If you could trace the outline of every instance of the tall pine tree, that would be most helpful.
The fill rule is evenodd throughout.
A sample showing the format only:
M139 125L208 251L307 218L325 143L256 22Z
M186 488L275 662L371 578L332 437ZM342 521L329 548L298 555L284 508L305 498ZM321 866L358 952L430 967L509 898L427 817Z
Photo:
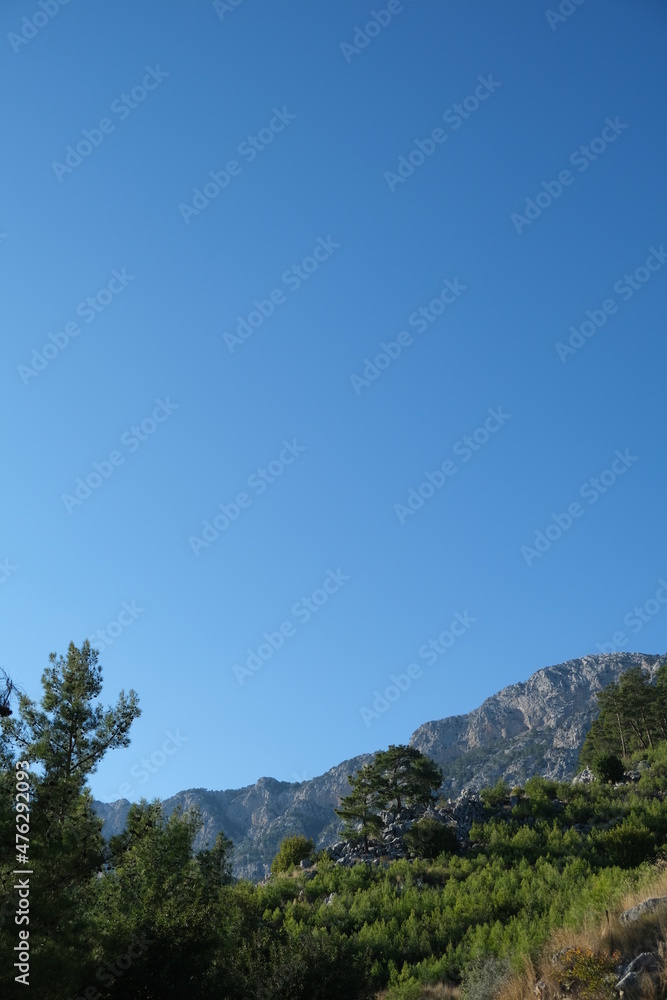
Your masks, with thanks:
M375 837L383 825L378 813L386 804L382 786L372 763L363 767L354 775L349 775L348 779L352 787L352 793L342 799L340 806L334 812L344 820L343 835L351 839L362 838L367 852L369 845L369 838Z
M36 901L30 915L31 980L40 997L62 996L70 983L73 995L77 992L80 964L90 942L84 899L90 879L103 865L105 853L100 821L92 811L92 797L85 784L108 750L129 745L129 728L140 712L135 693L121 694L115 707L105 709L97 701L102 689L102 673L97 654L86 640L79 649L72 642L65 658L50 654L50 665L42 674L43 695L39 704L20 693L17 715L0 720L4 787L12 782L15 762L25 761L29 778L30 814L29 849L31 898ZM0 848L0 888L13 897L14 869L18 867L11 847L14 839L4 838ZM3 803L2 820L13 823L12 798ZM2 925L0 937L13 937L14 926ZM13 940L7 954L12 954Z

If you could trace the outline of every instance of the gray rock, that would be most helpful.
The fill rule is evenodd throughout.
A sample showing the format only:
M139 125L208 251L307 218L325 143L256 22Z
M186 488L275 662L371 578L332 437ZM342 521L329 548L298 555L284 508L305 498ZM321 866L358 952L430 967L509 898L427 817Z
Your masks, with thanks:
M621 997L630 992L634 991L639 986L639 975L634 972L628 972L615 984L614 989L619 993Z
M634 922L640 919L644 916L650 914L667 905L667 896L661 897L652 897L633 907L623 912L619 918L621 923L629 923Z
M659 965L658 960L656 955L649 951L641 953L630 962L627 972L654 972L658 970Z
M653 975L657 973L659 968L659 963L657 958L652 952L643 952L621 968L621 976L614 988L621 996L636 991L641 984L641 976L644 974Z

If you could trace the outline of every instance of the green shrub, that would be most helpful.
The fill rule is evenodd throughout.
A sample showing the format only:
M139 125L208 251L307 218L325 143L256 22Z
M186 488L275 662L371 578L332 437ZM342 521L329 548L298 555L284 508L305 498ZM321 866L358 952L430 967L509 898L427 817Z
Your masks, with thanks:
M434 859L443 853L455 853L458 849L458 842L454 830L435 819L423 818L414 823L411 829L404 836L404 841L410 856L428 859Z
M624 777L624 767L622 761L616 754L610 753L600 753L595 756L592 762L591 769L598 779L605 782L617 783L622 781Z
M624 868L633 868L650 859L655 850L655 839L653 835L645 825L634 825L625 821L620 824L596 835L596 839L602 850L612 864Z
M480 795L482 802L486 808L493 808L505 802L509 798L510 792L509 786L505 780L501 778L493 787L490 786L481 790Z
M278 851L273 860L271 867L272 873L276 874L287 871L293 866L298 864L302 860L311 857L314 851L314 841L299 834L285 838L282 842Z

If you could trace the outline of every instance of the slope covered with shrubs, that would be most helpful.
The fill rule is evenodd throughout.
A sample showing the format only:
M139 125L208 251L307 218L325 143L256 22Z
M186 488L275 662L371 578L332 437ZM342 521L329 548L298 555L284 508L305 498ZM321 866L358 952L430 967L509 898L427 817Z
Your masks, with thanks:
M3 895L0 913L0 947L9 956L17 943L14 832L25 821L13 808L16 774L29 774L31 891L30 940L31 983L42 1000L186 997L221 1000L367 1000L382 995L389 1000L432 1000L462 991L466 1000L525 1000L537 990L547 1000L564 991L583 1000L611 1000L618 965L638 943L637 931L620 930L613 917L630 893L645 894L667 851L667 745L647 703L641 716L642 685L633 678L634 720L642 719L639 735L602 721L593 734L590 760L601 776L589 782L558 783L535 777L513 790L500 783L482 794L475 821L453 831L446 806L433 797L439 775L432 763L404 747L391 747L352 780L349 800L341 803L340 816L349 835L375 851L368 860L347 864L325 852L314 854L311 840L292 838L279 850L272 876L264 883L235 882L230 875L230 843L222 835L207 851L192 851L199 821L194 814L165 816L159 803L132 806L126 831L105 845L85 781L107 750L125 744L138 710L133 692L107 711L98 706L102 675L94 653L86 643L46 670L41 704L21 695L18 716L0 721L0 881ZM381 851L383 812L397 828L410 802L433 813L428 823L405 830L405 858ZM21 995L9 962L0 968L2 996ZM601 758L617 757L624 772L621 783L604 779L618 777ZM651 962L657 962L664 935L656 924ZM555 964L547 957L561 951Z

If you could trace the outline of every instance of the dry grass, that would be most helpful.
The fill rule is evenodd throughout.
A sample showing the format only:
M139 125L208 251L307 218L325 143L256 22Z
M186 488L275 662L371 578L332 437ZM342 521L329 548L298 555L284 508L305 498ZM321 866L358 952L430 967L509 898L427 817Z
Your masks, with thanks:
M437 984L433 985L423 985L419 1000L460 1000L460 991L458 987L450 984ZM377 994L376 1000L386 1000L388 995L387 990Z
M610 955L615 951L621 952L621 961L627 961L643 951L651 951L659 956L659 980L657 984L648 976L642 976L635 1000L663 1000L667 995L667 907L638 921L628 924L620 924L620 913L651 897L667 896L667 866L661 866L656 872L654 878L640 890L627 894L617 912L609 915L609 919L591 920L579 931L562 929L553 933L536 968L527 961L522 972L514 975L501 986L497 1000L554 1000L563 995L551 976L554 967L550 958L561 950L577 948ZM535 989L539 981L541 988Z

